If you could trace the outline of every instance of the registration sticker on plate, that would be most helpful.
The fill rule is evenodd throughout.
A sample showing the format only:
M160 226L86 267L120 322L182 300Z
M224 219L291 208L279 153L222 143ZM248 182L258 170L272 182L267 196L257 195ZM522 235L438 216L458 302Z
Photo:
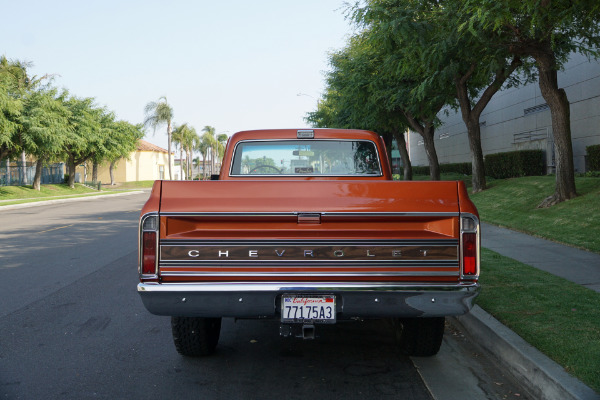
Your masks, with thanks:
M335 323L336 318L335 295L282 295L281 306L281 321L284 323Z

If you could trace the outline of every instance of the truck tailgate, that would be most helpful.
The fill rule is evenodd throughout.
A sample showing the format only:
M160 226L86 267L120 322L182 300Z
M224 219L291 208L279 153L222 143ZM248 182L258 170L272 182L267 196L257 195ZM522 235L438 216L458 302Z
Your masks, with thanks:
M319 181L217 181L213 182L163 182L160 209L160 240L159 273L161 282L219 281L353 281L457 282L460 276L459 247L459 208L456 182L415 182Z

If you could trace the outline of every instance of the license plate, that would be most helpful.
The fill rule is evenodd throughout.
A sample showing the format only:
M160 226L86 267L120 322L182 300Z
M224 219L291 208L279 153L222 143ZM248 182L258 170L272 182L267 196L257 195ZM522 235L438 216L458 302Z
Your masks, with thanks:
M335 295L282 295L281 306L281 321L284 323L335 323L336 319Z

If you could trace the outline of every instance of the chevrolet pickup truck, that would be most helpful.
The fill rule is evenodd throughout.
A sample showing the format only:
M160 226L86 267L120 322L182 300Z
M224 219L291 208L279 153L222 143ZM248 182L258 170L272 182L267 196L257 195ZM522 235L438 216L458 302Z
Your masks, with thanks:
M186 356L204 356L214 352L219 338L222 318L277 319L283 336L314 338L316 326L344 321L383 318L389 319L397 334L399 351L409 355L430 356L438 353L444 332L445 317L468 313L479 290L480 230L477 210L469 198L464 183L459 181L393 181L384 142L376 133L359 130L315 129L294 130L287 129L236 132L228 141L220 174L215 181L156 181L149 198L142 210L139 228L139 283L137 289L147 310L156 315L170 316L174 343L178 352Z

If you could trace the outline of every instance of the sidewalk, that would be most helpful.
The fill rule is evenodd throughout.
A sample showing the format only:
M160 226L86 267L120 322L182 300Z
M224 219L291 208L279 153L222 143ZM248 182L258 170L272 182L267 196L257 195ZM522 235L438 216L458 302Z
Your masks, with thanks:
M593 253L531 236L507 229L500 228L493 225L482 223L482 247L490 249L500 254L548 272L598 292L600 292L600 254Z
M19 209L57 204L75 201L84 201L105 198L108 196L123 196L142 193L143 192L149 192L149 190L139 189L141 190L136 190L126 191L119 193L112 192L108 193L102 193L102 192L87 194L69 195L61 196L57 199L47 198L49 199L40 200L33 198L31 202L9 205L1 205L4 203L15 201L14 199L0 201L0 211L7 211L17 209Z
M451 320L466 332L485 349L505 368L521 381L536 398L563 400L567 399L590 400L600 400L600 395L570 375L559 365L540 352L479 307L475 306L471 312ZM600 293L600 255L506 229L482 223L482 246L503 255L574 282Z

